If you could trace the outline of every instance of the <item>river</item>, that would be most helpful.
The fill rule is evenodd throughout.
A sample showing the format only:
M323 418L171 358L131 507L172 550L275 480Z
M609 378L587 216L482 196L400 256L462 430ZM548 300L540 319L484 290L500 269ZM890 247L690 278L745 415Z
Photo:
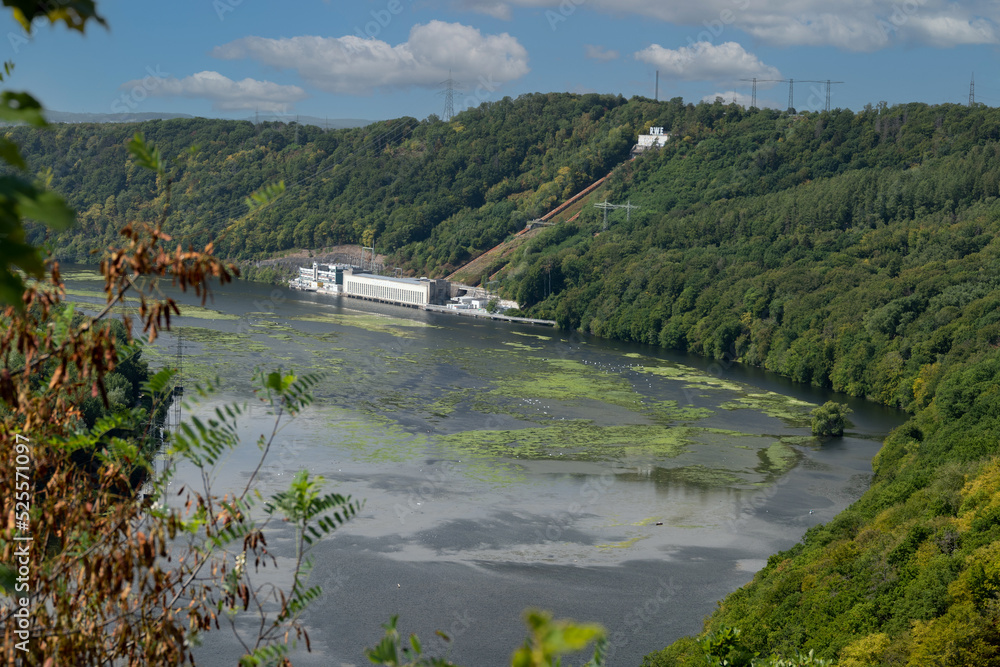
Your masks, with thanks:
M366 502L360 514L315 547L312 581L325 591L304 616L314 651L296 650L295 665L365 665L363 649L378 643L382 624L397 614L402 633L417 632L428 650L467 667L501 666L525 637L522 610L538 606L563 617L602 623L611 637L609 665L638 666L645 655L684 635L696 633L719 599L748 582L774 552L792 547L810 526L829 520L866 490L880 439L904 417L890 410L785 380L756 369L540 327L483 321L242 282L216 288L206 309L184 295L181 318L144 353L155 367L180 361L185 387L219 378L219 392L181 415L207 414L223 402L247 403L240 430L244 441L218 468L213 487L220 494L241 488L257 461L256 433L270 431L271 419L252 393L253 368L323 374L312 405L282 431L257 485L265 495L281 490L300 467L329 480L329 489ZM832 397L852 405L852 424L845 437L821 441L810 437L808 411ZM236 645L225 628L207 637L196 655L205 664L235 664ZM83 267L66 267L70 300L97 304L99 283ZM268 542L283 561L290 555L289 530L279 527ZM449 647L434 635L438 629L453 638ZM194 478L183 466L177 483Z

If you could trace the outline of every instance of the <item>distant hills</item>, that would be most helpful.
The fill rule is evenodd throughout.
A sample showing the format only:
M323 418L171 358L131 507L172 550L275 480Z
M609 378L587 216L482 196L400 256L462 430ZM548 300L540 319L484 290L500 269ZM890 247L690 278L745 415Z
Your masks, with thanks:
M184 119L196 118L190 114L159 112L115 113L84 113L53 111L46 111L46 118L53 123L133 123L153 120ZM372 123L373 121L362 119L321 118L312 116L261 114L241 119L259 122L283 122L287 123L296 122L301 125L311 125L324 129L341 129L363 127Z

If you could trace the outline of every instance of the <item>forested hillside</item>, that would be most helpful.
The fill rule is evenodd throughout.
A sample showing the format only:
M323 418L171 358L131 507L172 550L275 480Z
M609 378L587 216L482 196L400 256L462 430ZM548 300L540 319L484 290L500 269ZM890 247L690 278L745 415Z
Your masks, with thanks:
M596 198L642 206L637 211L612 213L607 231L594 208L545 230L493 269L505 295L517 299L531 315L555 318L565 328L735 360L910 411L914 418L891 435L874 463L876 477L868 494L830 523L810 530L802 544L773 558L752 584L724 600L707 628L738 627L744 655L808 649L841 665L983 665L1000 663L1000 245L1000 111L983 107L909 105L795 115L715 103L697 105L594 95L533 95L483 105L448 122L401 119L366 128L325 133L313 128L201 120L154 122L131 126L61 126L50 132L14 130L33 164L52 165L51 181L81 212L78 228L51 239L58 255L76 260L103 244L127 218L153 217L162 205L149 178L129 165L124 144L138 128L174 163L172 234L191 243L214 237L223 257L256 258L285 249L358 241L369 228L396 263L424 275L440 275L501 240L593 180L615 170ZM648 666L706 664L700 647L690 639L648 657ZM668 147L626 160L636 134L653 125L673 133ZM243 198L276 179L289 186L273 205L249 215Z
M451 123L403 118L354 129L326 132L308 125L196 119L108 125L60 125L45 133L31 128L15 128L12 138L23 146L30 164L51 167L51 185L68 198L80 213L77 227L54 240L59 256L84 262L93 248L102 249L127 219L154 219L164 202L156 196L153 178L130 163L125 145L139 131L173 164L172 213L167 230L177 239L198 244L214 237L219 254L232 259L262 258L279 251L360 242L365 231L372 229L379 252L398 251L415 270L440 273L503 240L511 232L626 159L635 137L655 105L613 96L540 94L490 103L458 115ZM245 198L264 185L284 180L287 192L272 204L248 216Z
M791 117L729 111L728 116L689 130L666 148L627 165L611 179L609 199L641 204L628 223L621 213L603 233L596 211L541 233L500 274L506 287L539 315L554 315L564 327L756 364L793 378L911 410L916 416L888 439L874 464L876 476L870 492L830 524L812 529L800 546L773 557L752 584L724 600L707 628L739 627L744 656L809 649L842 665L985 665L1000 662L1000 348L1000 141L1000 113L989 108L909 106ZM702 647L687 639L647 659L648 666L705 664Z

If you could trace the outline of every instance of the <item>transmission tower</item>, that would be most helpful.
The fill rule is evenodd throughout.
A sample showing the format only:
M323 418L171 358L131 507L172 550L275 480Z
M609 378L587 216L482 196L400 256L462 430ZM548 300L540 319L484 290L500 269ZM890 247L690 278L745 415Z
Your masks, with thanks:
M758 78L754 77L750 79L741 79L741 81L752 81L752 85L751 108L756 107L757 98L757 84Z
M770 82L779 83L785 82L788 80L780 79L782 80L764 79L760 79L755 77L750 79L739 79L742 81L752 81L752 86L751 107L757 107L757 84Z
M828 113L831 109L831 86L834 84L841 84L845 82L841 81L832 81L828 79L826 82L826 92L825 109Z
M825 84L825 110L829 112L831 109L831 89L833 84L841 84L846 82L840 81L832 81L828 79L826 80L800 80L800 82Z
M631 204L629 199L626 205L619 205L611 204L606 200L603 202L594 204L595 208L603 209L604 215L602 231L608 229L608 210L626 209L627 213L627 221L630 221L630 216L631 210L642 208Z
M975 95L974 72L970 81L969 101L968 104L969 107L973 107L975 104Z
M449 70L449 78L439 85L445 86L445 90L440 93L445 96L444 113L444 118L445 122L449 122L454 117L454 98L455 82L451 75L451 70Z
M182 417L182 400L183 392L182 377L183 351L182 334L179 326L176 335L176 343L175 362L176 370L175 383L173 389L173 417L171 425L173 429L179 429Z

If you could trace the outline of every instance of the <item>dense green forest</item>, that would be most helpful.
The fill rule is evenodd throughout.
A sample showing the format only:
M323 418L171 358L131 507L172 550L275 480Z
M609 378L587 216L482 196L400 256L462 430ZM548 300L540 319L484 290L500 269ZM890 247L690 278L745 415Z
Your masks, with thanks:
M366 229L373 230L378 252L399 252L407 266L424 273L442 272L489 248L585 185L601 177L626 158L644 119L655 111L655 106L604 95L535 95L512 100L508 98L460 114L451 123L403 118L354 129L326 132L311 126L198 119L122 124L59 125L47 132L15 127L10 138L22 145L30 163L51 169L44 176L80 212L77 226L53 241L61 257L87 262L93 248L105 249L125 220L155 219L163 204L153 176L136 168L128 159L126 144L137 130L172 163L171 219L167 230L177 240L198 245L214 238L218 253L234 260L263 258L279 251L360 242ZM280 181L287 184L285 195L249 216L245 198L263 186Z
M533 316L552 317L563 327L761 366L797 380L906 409L914 416L888 438L873 465L876 478L864 497L828 524L814 528L790 551L773 556L751 584L723 600L705 631L739 628L740 656L809 650L840 665L987 665L1000 661L1000 245L1000 109L915 104L804 114L593 95L531 95L490 103L458 115L451 121L402 119L335 133L299 126L203 120L154 122L128 126L58 126L52 131L12 130L33 164L52 165L51 182L81 212L78 228L49 239L59 257L82 259L105 243L124 220L154 217L162 204L150 179L129 166L124 143L139 129L173 161L174 237L193 243L215 238L222 256L249 259L288 249L358 241L368 228L397 264L424 275L440 275L493 245L597 178L613 173L596 197L640 205L629 217L615 212L607 231L593 208L541 232L492 269L504 292ZM688 638L646 658L647 667L706 664L701 645ZM627 160L636 133L660 125L672 134L667 147ZM243 198L276 179L288 187L273 205L249 215Z
M563 327L582 329L606 337L643 342L761 366L795 379L910 410L915 416L889 437L874 463L875 481L863 498L829 524L812 528L798 547L773 557L751 584L724 600L706 629L740 628L745 656L809 649L842 665L982 665L1000 662L1000 445L1000 241L1000 113L993 109L916 105L780 117L714 105L717 117L614 172L608 199L640 203L644 208L602 230L595 211L538 235L501 271L505 284L534 314L555 316ZM648 667L705 664L703 647L688 639L646 659Z

